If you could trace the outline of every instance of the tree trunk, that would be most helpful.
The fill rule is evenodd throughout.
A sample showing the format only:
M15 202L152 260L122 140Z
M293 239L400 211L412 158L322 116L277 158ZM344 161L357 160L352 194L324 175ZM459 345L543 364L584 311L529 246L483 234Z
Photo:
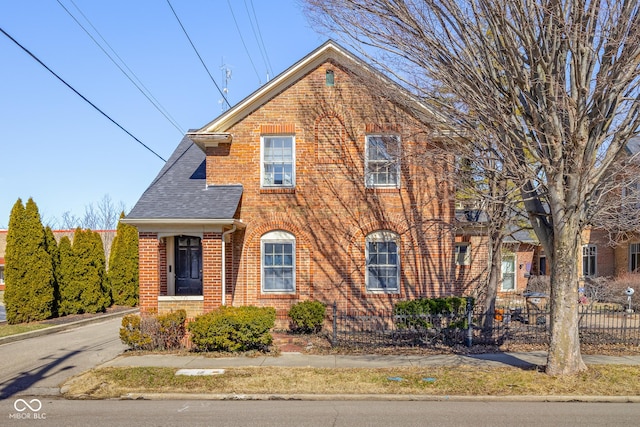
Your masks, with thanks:
M552 257L551 280L551 323L551 339L547 362L546 373L553 376L577 373L587 369L581 357L578 324L578 282L579 274L578 269L579 239L580 231L578 225L572 222L560 222L560 225L555 225L553 245L554 252Z
M483 332L487 338L491 336L494 325L495 304L497 295L497 292L501 276L501 268L502 250L501 252L502 239L497 239L493 236L490 243L489 266L489 271L486 291L485 312L485 316L483 324Z

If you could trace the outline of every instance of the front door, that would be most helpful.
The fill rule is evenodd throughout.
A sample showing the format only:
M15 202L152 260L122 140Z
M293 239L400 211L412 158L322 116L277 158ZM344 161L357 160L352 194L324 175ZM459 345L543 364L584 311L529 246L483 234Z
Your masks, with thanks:
M177 239L175 255L176 257L175 263L176 267L176 295L202 295L202 253L201 240L199 237L187 236L179 236Z

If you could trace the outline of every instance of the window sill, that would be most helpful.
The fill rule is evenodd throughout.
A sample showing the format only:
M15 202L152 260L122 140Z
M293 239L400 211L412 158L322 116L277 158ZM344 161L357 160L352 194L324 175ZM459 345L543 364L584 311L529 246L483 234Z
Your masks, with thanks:
M204 296L198 295L193 296L173 295L161 295L163 296L158 296L158 301L204 301Z
M390 297L395 298L393 297L399 298L400 296L400 291L398 290L391 291L377 290L368 290L368 288L365 292L365 296L368 297L380 297L378 296Z
M292 188L286 187L284 188L261 188L260 190L260 194L295 194L295 188Z
M383 194L384 193L400 193L400 188L392 187L367 187L366 190L367 193Z
M297 299L298 297L297 293L261 293L258 299Z

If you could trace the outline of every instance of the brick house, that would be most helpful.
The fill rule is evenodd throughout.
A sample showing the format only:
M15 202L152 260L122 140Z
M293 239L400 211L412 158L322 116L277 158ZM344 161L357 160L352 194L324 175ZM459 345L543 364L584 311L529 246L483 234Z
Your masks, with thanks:
M454 191L447 177L450 157L437 129L423 125L436 113L339 45L330 40L201 129L188 132L124 221L139 228L140 306L142 313L163 313L179 308L187 309L189 318L223 305L274 306L282 319L293 303L310 299L337 303L340 309L389 308L400 299L464 294L471 280L457 280L463 267L455 263Z

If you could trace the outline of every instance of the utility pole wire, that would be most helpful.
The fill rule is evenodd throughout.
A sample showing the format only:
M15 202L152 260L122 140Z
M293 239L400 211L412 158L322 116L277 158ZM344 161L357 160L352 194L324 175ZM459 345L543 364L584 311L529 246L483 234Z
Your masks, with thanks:
M76 23L87 35L102 51L112 62L129 80L152 105L183 135L184 131L167 111L151 93L124 61L115 51L104 38L91 22L78 7L73 0L71 2L93 29L101 39L109 48L134 78L131 77L109 53L93 36L71 12L68 8L63 5L60 0L57 0L58 3Z
M137 142L156 156L164 162L166 162L166 160L148 146L141 141L122 126L103 111L69 84L52 70L30 51L23 46L3 29L0 26L0 32L1 32L30 56L66 86L75 93L96 110Z
M170 2L170 0L166 0L175 17L195 52L206 71L220 94L228 106L231 107L231 106L225 95L216 82L202 58L191 39Z

